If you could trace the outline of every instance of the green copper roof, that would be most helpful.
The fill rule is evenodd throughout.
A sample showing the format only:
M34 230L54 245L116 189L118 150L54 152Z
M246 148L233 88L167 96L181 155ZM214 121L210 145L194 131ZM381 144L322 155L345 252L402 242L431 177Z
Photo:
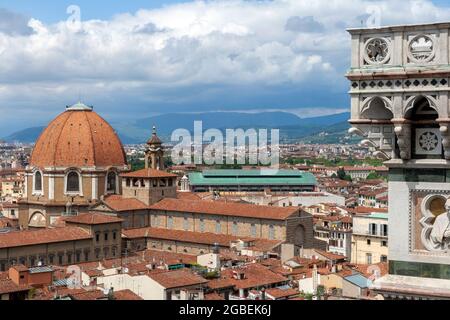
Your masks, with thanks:
M377 219L381 219L388 220L388 213L373 213L368 216L368 217Z
M92 111L93 109L93 107L90 107L80 102L77 103L71 106L67 106L66 109L68 111Z
M194 172L189 174L189 181L192 186L199 186L203 185L207 186L216 185L282 185L316 185L317 181L313 174L296 170L206 170L202 172Z

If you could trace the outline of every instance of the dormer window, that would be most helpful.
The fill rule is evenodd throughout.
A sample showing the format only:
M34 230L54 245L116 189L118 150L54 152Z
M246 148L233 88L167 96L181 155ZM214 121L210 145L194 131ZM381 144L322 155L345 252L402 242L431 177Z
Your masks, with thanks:
M66 192L69 193L80 193L81 189L80 188L80 176L78 172L72 171L68 173L66 177Z

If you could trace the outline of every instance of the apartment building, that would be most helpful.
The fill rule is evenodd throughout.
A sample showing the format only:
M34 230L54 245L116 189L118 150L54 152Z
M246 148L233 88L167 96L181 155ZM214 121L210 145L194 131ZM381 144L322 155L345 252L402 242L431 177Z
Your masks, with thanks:
M353 219L353 226L351 262L357 264L376 264L382 262L387 262L388 258L388 213L373 213L368 215L354 216Z

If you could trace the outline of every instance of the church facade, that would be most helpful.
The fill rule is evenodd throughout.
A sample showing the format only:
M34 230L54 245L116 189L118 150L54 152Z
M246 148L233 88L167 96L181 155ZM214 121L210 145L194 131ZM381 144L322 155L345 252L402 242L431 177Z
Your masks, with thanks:
M395 26L370 29L351 29L352 45L351 70L346 74L351 84L350 90L352 114L350 132L361 136L363 144L371 148L375 156L385 159L389 172L389 275L376 281L373 288L387 298L421 298L450 297L450 233L449 206L446 201L450 196L450 51L450 22L424 25Z

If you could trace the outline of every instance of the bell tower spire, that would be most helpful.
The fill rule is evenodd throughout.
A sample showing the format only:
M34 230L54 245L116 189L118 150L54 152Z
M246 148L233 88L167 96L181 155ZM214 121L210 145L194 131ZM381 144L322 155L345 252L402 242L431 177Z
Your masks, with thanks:
M147 144L147 148L145 154L145 168L149 169L160 170L165 170L164 161L164 150L162 146L162 142L157 135L157 130L156 126L153 126L152 137L148 140Z

